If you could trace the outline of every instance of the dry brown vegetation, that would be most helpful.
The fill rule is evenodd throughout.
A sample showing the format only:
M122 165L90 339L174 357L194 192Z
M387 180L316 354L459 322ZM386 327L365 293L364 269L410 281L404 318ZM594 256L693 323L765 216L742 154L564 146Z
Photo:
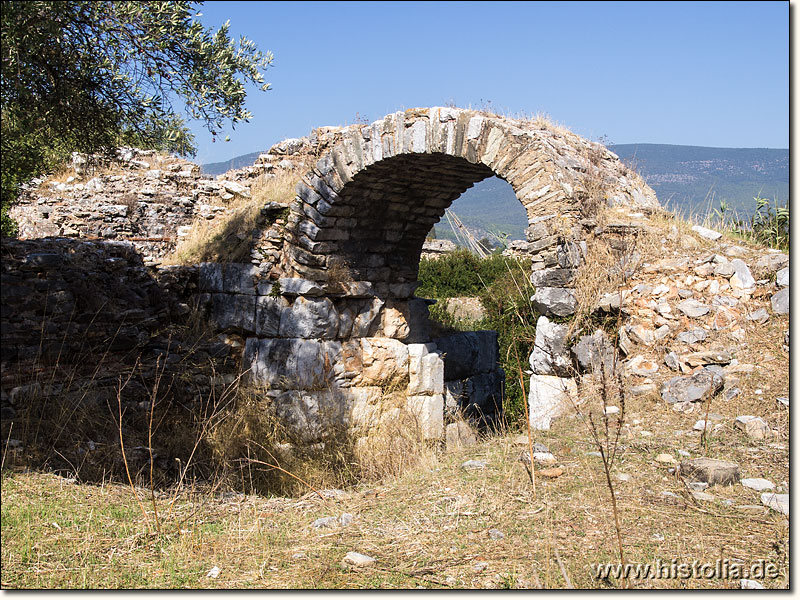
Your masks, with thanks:
M227 206L224 216L210 221L199 216L192 225L190 233L179 242L173 253L166 257L162 264L167 265L187 265L210 261L229 262L240 262L248 260L254 241L253 237L264 224L261 218L261 210L266 203L275 202L287 206L294 200L294 188L298 176L289 172L276 176L261 176L250 185L250 197L235 196Z
M197 489L180 493L172 511L172 526L159 535L148 535L144 518L132 500L130 489L117 484L81 485L52 475L8 472L3 476L3 587L50 587L377 588L565 588L620 587L619 580L596 580L589 566L595 562L617 562L612 513L599 459L588 453L595 449L580 419L568 417L535 438L552 449L565 473L556 479L539 478L534 499L528 477L516 457L526 444L512 435L493 436L475 447L440 455L438 460L377 484L363 483L341 492L270 498ZM653 563L656 559L711 562L721 558L750 563L762 558L779 566L780 578L763 582L768 588L788 585L788 530L781 515L747 507L759 504L757 492L737 486L712 490L718 501L698 505L687 493L682 483L653 460L657 453L675 450L674 428L687 428L686 420L647 399L636 399L628 408L630 424L624 428L620 458L614 476L629 474L632 479L616 485L627 561ZM780 464L785 452L764 443L751 453L736 430L728 427L715 434L714 453L743 463L746 475L756 471L777 481L788 480L788 469ZM738 580L632 580L632 588L738 588ZM316 518L352 513L352 525L318 529L311 526ZM342 567L343 556L355 550L378 559L371 567ZM486 460L486 469L467 472L459 465L468 458ZM162 515L169 510L170 495L156 497ZM679 446L694 450L699 438L681 439ZM494 541L488 530L497 528L506 537ZM205 576L214 565L221 570L216 580ZM644 437L645 425L654 435Z

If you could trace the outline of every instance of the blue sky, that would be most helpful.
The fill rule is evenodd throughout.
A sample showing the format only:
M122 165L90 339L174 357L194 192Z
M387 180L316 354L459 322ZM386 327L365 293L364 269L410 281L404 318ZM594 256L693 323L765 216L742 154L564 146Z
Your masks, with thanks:
M512 116L542 113L577 133L595 140L605 135L609 143L659 143L727 147L789 148L789 2L207 2L201 7L203 25L217 27L229 18L233 37L244 35L275 55L274 65L264 73L273 90L260 92L253 88L246 104L255 117L215 141L202 127L192 127L197 137L199 163L220 161L267 148L281 139L306 135L318 125L346 125L366 117L370 122L396 110L453 103L460 107L487 108Z

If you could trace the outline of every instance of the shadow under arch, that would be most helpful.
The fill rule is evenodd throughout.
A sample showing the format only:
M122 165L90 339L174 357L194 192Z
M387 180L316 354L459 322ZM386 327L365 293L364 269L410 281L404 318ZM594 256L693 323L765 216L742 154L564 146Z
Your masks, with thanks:
M477 182L495 175L510 184L528 216L527 241L539 242L531 251L556 243L555 236L568 239L581 236L577 225L582 205L591 193L587 185L588 176L603 181L603 194L612 202L658 205L654 192L608 150L567 131L558 130L537 121L522 121L470 110L436 107L391 114L370 125L354 125L342 130L337 140L297 185L297 198L289 216L282 267L288 275L326 283L343 263L354 280L371 282L379 296L411 297L416 279L419 257L426 234L455 199Z

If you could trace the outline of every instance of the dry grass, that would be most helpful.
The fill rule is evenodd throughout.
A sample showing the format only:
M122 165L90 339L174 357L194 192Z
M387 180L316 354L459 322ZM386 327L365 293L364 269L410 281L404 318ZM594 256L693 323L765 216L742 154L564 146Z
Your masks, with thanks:
M254 242L253 236L261 225L261 210L266 203L275 202L288 207L294 198L294 187L297 181L297 175L287 173L278 176L270 177L262 176L252 184L250 197L235 196L228 206L223 216L212 221L201 217L195 220L189 235L182 239L173 252L162 260L163 265L189 265L201 262L237 262L248 261Z
M342 588L566 588L565 574L576 588L615 588L620 582L596 580L589 566L595 562L616 562L611 509L598 459L588 454L593 448L579 419L566 418L536 438L552 449L565 473L556 479L539 479L534 500L526 472L516 458L521 448L513 437L493 437L475 447L455 452L379 485L361 485L321 499L311 492L301 499L190 491L181 495L173 508L175 526L159 536L147 536L129 490L119 485L88 486L73 484L49 475L6 473L3 478L3 587L84 587ZM711 562L721 558L750 563L760 558L779 566L779 579L763 581L767 588L788 586L788 530L781 516L735 508L744 504L758 504L758 493L737 486L711 490L718 500L698 506L682 491L682 484L652 460L656 453L673 449L675 440L666 422L673 415L640 401L631 406L634 423L646 413L649 423L663 425L650 437L644 437L638 424L625 429L618 472L633 476L628 482L619 484L618 499L626 548L626 561L650 563L671 560ZM632 588L738 588L738 580L633 580ZM378 559L372 567L350 568L340 565L346 552L358 551ZM353 514L352 525L320 529L310 527L315 518ZM741 449L738 454L750 469L777 454L765 444L756 456ZM466 459L482 459L488 464L484 470L466 471L459 467ZM789 473L776 464L766 474L778 482ZM506 538L493 541L488 530L499 529ZM168 497L156 498L162 513L167 512ZM221 570L216 580L205 575L214 565ZM682 440L681 446L693 451L697 440Z

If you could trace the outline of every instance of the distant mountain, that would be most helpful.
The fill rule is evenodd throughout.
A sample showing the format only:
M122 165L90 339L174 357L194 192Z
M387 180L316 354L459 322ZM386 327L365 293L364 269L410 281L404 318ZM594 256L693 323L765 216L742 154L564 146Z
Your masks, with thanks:
M450 208L477 239L485 237L513 240L524 240L524 231L528 224L526 212L516 196L512 187L504 180L497 177L491 177L475 184L454 201ZM436 226L436 236L441 239L448 239L458 242L448 222L447 215Z
M749 217L755 210L754 197L759 196L785 204L789 197L789 149L723 148L654 144L609 145L611 150L643 176L656 193L662 205L686 215L704 215L724 202L741 217ZM524 230L527 225L525 211L517 200L510 185L498 178L494 177L478 183L455 201L451 208L476 237L483 237L488 232L506 232L509 240L524 239ZM445 218L436 226L436 236L457 241Z
M662 205L685 214L703 214L725 202L742 217L750 216L755 209L754 197L758 195L784 203L789 199L789 149L721 148L657 144L623 144L609 146L610 150L640 173L655 191ZM523 239L527 221L525 212L508 183L495 176L474 185L452 204L451 209L478 239L493 234L509 240ZM253 164L260 153L254 152L224 162L201 165L203 173L218 175L228 170ZM435 228L437 237L458 241L444 216Z
M255 152L235 157L227 161L199 165L203 174L214 176L222 174L232 169L238 169L247 166L253 165L258 157L263 152Z
M653 144L625 144L608 146L610 150L640 173L655 191L662 205L691 214L703 214L725 202L741 215L750 215L755 209L754 197L760 195L765 198L785 203L789 196L789 149L739 148L722 148Z

